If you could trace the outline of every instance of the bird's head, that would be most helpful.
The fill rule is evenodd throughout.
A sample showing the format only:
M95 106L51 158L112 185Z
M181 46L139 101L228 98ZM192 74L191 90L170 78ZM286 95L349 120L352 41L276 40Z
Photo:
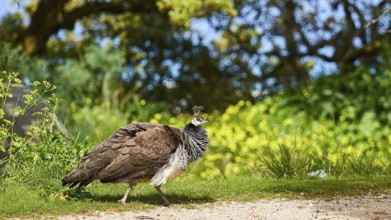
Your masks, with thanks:
M203 107L201 106L194 106L192 110L193 110L194 116L194 117L191 122L193 125L198 126L204 123L207 123L208 121L202 117L198 115L203 109Z
M194 117L191 122L193 125L198 126L204 123L207 123L208 121L202 117L200 116L194 116Z

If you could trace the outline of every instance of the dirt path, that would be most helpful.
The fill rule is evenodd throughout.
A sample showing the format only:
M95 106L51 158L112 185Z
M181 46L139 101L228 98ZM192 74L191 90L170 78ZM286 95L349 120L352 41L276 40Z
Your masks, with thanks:
M161 220L176 219L194 220L205 219L225 219L263 219L267 220L274 219L362 219L391 219L391 194L382 194L380 195L369 195L358 197L341 197L328 201L318 199L308 200L285 199L261 200L253 202L219 202L208 204L198 205L191 209L183 207L179 205L174 205L169 208L163 207L148 211L142 212L116 212L112 213L106 212L96 212L91 215L75 216L63 216L58 219L64 220L67 219L81 220L104 219L157 219Z

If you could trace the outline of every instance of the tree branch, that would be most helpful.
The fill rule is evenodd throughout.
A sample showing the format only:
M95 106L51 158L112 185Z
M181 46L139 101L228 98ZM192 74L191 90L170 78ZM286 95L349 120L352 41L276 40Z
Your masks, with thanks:
M117 2L95 2L89 3L69 11L65 11L64 6L71 0L58 0L54 1L46 0L40 0L38 4L37 9L32 16L30 25L18 40L22 43L26 52L30 54L42 54L44 51L46 43L50 36L56 33L61 29L72 29L77 20L87 16L94 15L104 12L115 14L127 12L140 13L160 13L156 5L156 1L130 0L125 0Z
M118 14L126 12L141 13L158 13L158 9L156 6L155 1L147 1L147 2L140 0L125 0L127 1L115 2L106 2L98 3L94 2L74 9L71 11L64 13L64 22L61 26L62 28L73 29L73 26L77 20L87 16L94 15L104 12L114 14Z

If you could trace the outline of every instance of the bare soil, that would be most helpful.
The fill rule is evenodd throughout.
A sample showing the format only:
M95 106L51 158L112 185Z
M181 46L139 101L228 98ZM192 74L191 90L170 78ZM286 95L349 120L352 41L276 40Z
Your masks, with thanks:
M330 200L320 199L264 199L252 202L217 202L206 204L192 206L191 208L175 204L169 207L159 207L155 209L146 211L136 212L129 211L125 212L94 212L87 215L73 216L63 216L56 218L63 220L67 219L80 220L111 219L151 219L162 220L181 219L188 220L211 219L215 220L238 219L262 219L266 220L277 219L287 219L291 220L296 219L347 219L351 220L356 219L369 219L376 220L391 219L391 194L377 194L379 195L368 194L368 195L357 197L338 197Z

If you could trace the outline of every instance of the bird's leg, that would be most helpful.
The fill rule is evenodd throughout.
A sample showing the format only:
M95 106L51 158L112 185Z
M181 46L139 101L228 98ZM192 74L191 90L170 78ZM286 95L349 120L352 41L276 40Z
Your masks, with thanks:
M166 207L170 206L170 203L167 199L163 193L160 188L160 186L155 186L155 188L159 193L164 202L164 206L168 206Z
M130 184L129 185L122 199L117 201L120 203L125 204L128 196L133 186L134 185Z

